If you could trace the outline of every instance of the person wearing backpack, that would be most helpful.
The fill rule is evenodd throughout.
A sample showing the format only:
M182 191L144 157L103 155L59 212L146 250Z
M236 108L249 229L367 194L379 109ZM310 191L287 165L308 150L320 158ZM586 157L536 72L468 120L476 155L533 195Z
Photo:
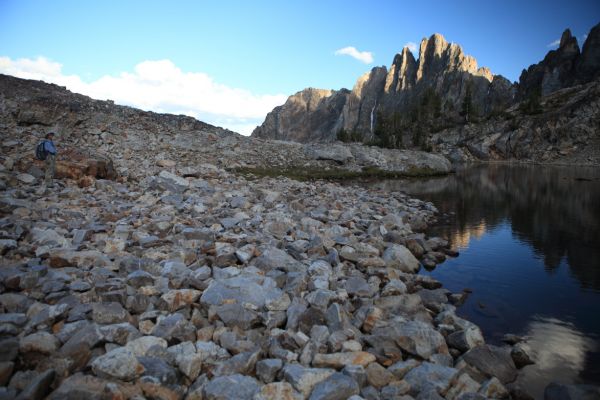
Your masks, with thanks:
M46 136L46 138L43 143L43 148L45 155L45 181L46 187L54 187L53 180L55 173L55 164L57 151L53 141L54 133L50 131Z

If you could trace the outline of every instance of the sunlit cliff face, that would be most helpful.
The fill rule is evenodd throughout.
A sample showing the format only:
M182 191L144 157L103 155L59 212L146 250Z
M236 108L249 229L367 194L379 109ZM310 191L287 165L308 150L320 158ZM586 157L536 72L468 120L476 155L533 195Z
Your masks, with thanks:
M528 339L527 343L531 348L535 357L535 364L527 366L521 370L518 380L523 386L528 388L531 394L543 399L543 390L549 381L557 380L562 383L579 383L578 375L586 368L586 353L596 351L596 345L593 340L587 338L572 325L557 319L551 318L534 320L530 323L527 333Z

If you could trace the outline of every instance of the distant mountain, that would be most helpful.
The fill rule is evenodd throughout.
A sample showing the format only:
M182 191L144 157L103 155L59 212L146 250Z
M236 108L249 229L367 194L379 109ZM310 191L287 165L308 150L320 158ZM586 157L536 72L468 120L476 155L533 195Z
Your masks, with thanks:
M558 49L550 51L542 61L523 71L518 83L512 83L501 75L494 75L487 67L479 67L475 58L465 54L459 45L447 42L441 34L435 34L421 41L418 59L406 48L396 55L390 68L376 67L358 79L352 90L327 90L308 88L290 96L284 105L275 108L267 116L263 124L255 129L252 136L304 142L343 140L358 141L389 147L406 148L414 147L432 148L431 137L434 133L507 116L507 110L518 104L524 113L533 115L544 111L538 108L545 97L562 89L596 81L600 75L600 23L590 31L581 51L576 40L568 29L564 32Z

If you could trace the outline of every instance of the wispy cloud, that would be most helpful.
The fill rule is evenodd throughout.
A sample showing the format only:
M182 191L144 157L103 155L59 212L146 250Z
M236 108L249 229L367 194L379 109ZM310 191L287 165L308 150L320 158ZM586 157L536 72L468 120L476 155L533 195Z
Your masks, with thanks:
M373 62L373 53L366 51L358 51L355 47L349 46L335 51L335 55L347 55L352 57L366 64L369 64Z
M111 99L118 104L127 105L151 111L166 113L185 114L215 125L224 127L243 134L250 134L254 127L262 123L265 117L275 106L283 104L288 96L282 94L266 95L258 95L244 89L231 87L217 82L210 76L201 72L184 72L169 60L142 61L130 71L113 76L105 75L92 82L85 82L79 75L63 75L61 64L43 57L32 59L23 58L14 60L7 57L0 57L0 73L27 79L34 79L65 86L73 92L84 94L96 99Z
M548 48L552 48L557 47L560 45L560 39L557 39L547 45Z
M416 53L417 51L417 44L413 42L408 42L403 46L406 47L413 53Z
M588 34L583 34L581 39L581 43L584 43L588 36Z

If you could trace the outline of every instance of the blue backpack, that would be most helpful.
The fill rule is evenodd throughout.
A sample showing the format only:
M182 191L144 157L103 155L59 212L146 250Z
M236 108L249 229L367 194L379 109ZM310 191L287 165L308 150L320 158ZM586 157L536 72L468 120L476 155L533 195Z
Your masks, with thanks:
M38 160L45 160L47 157L47 152L45 148L45 144L46 140L43 140L38 144L36 148L35 155Z

